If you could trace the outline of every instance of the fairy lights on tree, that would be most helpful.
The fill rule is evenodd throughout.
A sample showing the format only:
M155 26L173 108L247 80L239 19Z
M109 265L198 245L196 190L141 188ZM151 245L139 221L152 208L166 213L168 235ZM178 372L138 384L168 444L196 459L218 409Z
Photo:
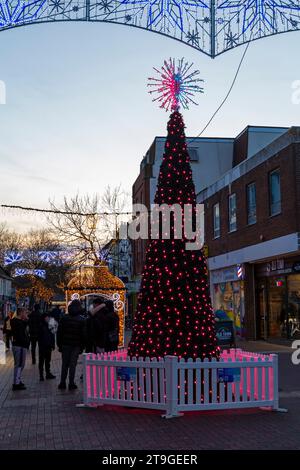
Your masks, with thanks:
M193 99L194 95L199 92L203 93L203 88L197 84L204 81L197 76L201 73L197 70L191 71L193 64L189 64L182 59L180 59L176 65L175 59L170 58L169 61L164 61L164 64L160 70L154 68L158 75L158 78L149 78L148 86L152 89L148 92L157 96L153 98L153 101L157 101L160 103L160 107L165 109L167 111L176 111L181 105L184 109L188 109L190 103L197 104Z
M132 337L128 347L129 356L158 357L173 355L185 358L210 358L219 356L214 327L214 319L208 287L206 262L201 249L193 250L186 249L187 239L183 228L183 238L175 238L175 214L171 224L170 239L163 239L160 227L160 238L150 240L146 255ZM194 103L193 94L203 90L194 83L199 80L194 73L190 72L191 67L181 59L177 66L171 58L169 62L165 62L161 72L161 81L157 85L158 100L162 108L172 111L168 124L168 132L163 159L160 170L154 204L170 206L178 203L182 210L187 203L191 205L189 216L195 222L196 208L196 198L189 155L185 138L183 118L178 107L188 108L189 103ZM162 209L162 222L170 215ZM185 221L182 217L182 229Z

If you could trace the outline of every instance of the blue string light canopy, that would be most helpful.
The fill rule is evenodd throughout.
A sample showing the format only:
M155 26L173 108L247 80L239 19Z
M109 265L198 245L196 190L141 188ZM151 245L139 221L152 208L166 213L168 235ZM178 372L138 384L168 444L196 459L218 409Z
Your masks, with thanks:
M0 31L25 25L59 21L98 22L115 23L145 30L172 38L198 50L213 58L231 49L254 40L278 34L300 29L300 0L146 0L8 0L0 0ZM108 34L106 45L115 38L115 31L112 27Z

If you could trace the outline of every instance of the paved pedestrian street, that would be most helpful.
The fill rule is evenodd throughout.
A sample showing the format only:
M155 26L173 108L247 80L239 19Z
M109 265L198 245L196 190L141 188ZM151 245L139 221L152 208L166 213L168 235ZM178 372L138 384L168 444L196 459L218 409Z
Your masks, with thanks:
M7 365L0 365L0 449L49 449L140 450L191 450L214 449L300 449L300 367L291 364L291 350L283 346L268 345L264 350L276 350L279 354L280 405L288 409L288 413L269 412L257 409L231 411L186 413L183 417L169 420L162 419L158 411L108 406L92 409L79 408L75 406L82 402L82 386L80 382L81 364L77 368L77 382L79 389L74 392L58 391L60 364L60 353L55 353L53 363L53 372L57 375L57 379L39 383L38 365L32 366L28 356L23 378L28 390L14 392L11 389L13 364L11 352L7 356Z

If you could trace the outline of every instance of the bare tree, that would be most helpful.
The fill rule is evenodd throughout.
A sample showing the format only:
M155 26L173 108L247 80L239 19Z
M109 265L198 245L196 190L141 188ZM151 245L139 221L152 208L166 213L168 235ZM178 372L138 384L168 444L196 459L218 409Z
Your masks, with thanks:
M48 301L56 293L61 293L67 284L67 272L70 267L60 254L64 251L57 241L54 239L48 229L32 230L24 234L19 234L9 230L1 223L0 230L0 264L4 264L10 257L10 263L5 266L8 272L15 278L14 283L17 290L17 298L29 297L31 306L36 302L41 300ZM45 271L45 277L42 277L42 270Z
M50 201L51 209L56 213L49 215L48 220L53 236L69 250L73 253L73 260L74 264L99 264L103 247L113 238L118 225L118 214L123 210L124 204L124 193L120 186L113 189L108 186L105 190L102 197L96 194L92 196L88 195L83 196L77 195L70 198L64 197L63 203L61 207Z
M5 223L1 223L0 226L0 265L4 266L5 262L5 257L9 254L18 252L23 246L23 239L22 235L14 231L9 231Z
M30 270L46 270L46 275L45 286L55 290L63 289L67 283L66 274L71 265L67 256L66 258L64 248L48 229L43 229L39 230L32 230L24 236L24 243L25 247L23 259L23 266Z
M103 194L101 198L101 203L102 209L104 213L103 218L103 226L105 230L109 235L109 240L113 239L118 238L118 233L120 224L125 221L129 221L129 216L124 213L128 206L129 196L122 188L120 183L116 188L112 188L108 185L105 189ZM109 215L104 214L109 212Z

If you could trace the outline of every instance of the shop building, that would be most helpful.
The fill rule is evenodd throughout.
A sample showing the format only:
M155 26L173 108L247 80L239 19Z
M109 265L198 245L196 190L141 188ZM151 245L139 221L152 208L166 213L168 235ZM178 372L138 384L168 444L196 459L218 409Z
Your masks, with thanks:
M9 312L16 307L16 303L15 290L13 286L13 280L5 270L0 266L0 321L3 321Z
M257 337L263 339L270 337L299 337L300 331L300 254L292 257L274 259L269 262L258 264L255 267L256 290L257 296L257 307L256 311L257 317Z
M300 128L261 128L247 127L235 140L232 168L214 183L198 193L197 200L205 205L205 238L208 249L208 261L210 276L211 293L215 310L223 312L235 322L236 333L249 339L255 339L295 335L299 328L300 310Z

